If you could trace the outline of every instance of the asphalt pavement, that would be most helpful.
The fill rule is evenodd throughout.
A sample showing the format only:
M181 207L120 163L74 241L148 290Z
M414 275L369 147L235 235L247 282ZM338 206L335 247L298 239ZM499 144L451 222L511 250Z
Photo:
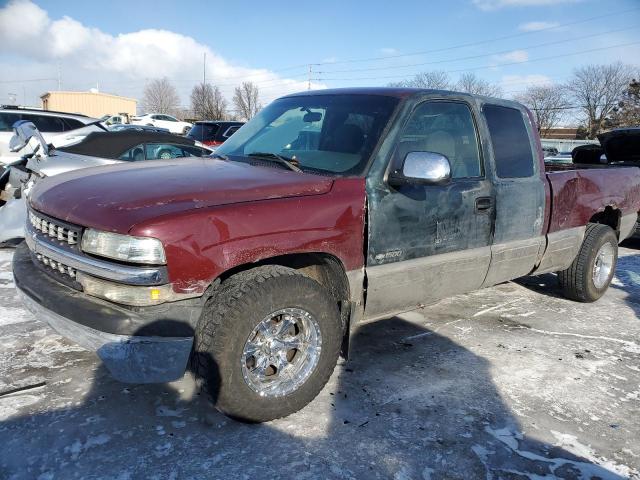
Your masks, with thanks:
M0 250L0 479L146 478L169 479L197 478L394 479L609 479L640 478L640 249L623 247L614 282L605 297L593 304L579 304L560 297L554 276L531 277L469 294L460 295L410 313L360 326L354 335L350 361L340 363L328 385L310 405L290 417L261 425L241 424L218 414L196 390L189 374L181 381L159 385L128 385L112 380L95 356L59 336L20 306L10 272L11 250ZM9 395L2 392L25 388Z

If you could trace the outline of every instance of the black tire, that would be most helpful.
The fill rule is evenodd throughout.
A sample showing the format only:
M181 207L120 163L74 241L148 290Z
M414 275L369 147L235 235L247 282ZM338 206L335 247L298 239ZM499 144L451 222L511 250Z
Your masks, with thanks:
M341 344L342 330L337 304L326 289L314 280L290 268L279 266L262 266L235 275L224 281L206 304L196 329L192 361L195 374L219 411L237 420L249 422L263 422L286 416L299 410L313 400L326 384L336 365ZM283 308L301 308L313 315L318 324L322 340L318 363L303 384L287 395L278 397L261 396L249 386L243 377L241 361L244 345L254 328L267 316Z
M589 223L587 226L584 239L578 254L568 269L558 272L559 283L563 291L564 296L575 301L586 302L594 302L604 295L610 284L616 269L618 253L618 244L617 237L613 229L606 225ZM598 251L605 243L610 243L613 249L613 264L608 277L603 286L599 288L594 284L593 271Z

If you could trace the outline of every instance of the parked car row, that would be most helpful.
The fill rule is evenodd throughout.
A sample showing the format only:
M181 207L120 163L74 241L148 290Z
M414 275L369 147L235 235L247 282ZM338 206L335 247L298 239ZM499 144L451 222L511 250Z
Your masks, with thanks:
M357 323L390 316L451 296L532 274L556 272L565 297L582 302L597 301L608 289L616 267L618 243L632 234L640 208L640 171L637 167L545 166L531 112L516 102L452 92L399 88L352 89L297 93L275 100L204 159L195 144L152 140L162 134L138 131L91 135L75 145L49 152L40 138L41 161L14 167L37 179L26 194L26 241L16 249L13 259L14 282L27 308L62 334L95 352L114 377L125 382L165 382L182 377L189 361L220 411L234 418L252 422L269 420L293 413L311 401L328 381L340 354L348 356L350 332ZM194 126L193 136L212 143L236 126L202 121ZM112 163L79 170L74 162L84 154L88 163ZM73 165L74 171L45 176L57 164ZM18 136L27 143L32 127L17 125ZM149 136L143 141L125 142L128 134ZM90 157L100 143L101 160ZM153 162L137 160L167 158Z
M143 125L164 128L175 134L186 135L193 126L191 123L181 121L171 115L163 114L146 114L141 116L131 118L131 124L136 125Z
M46 141L57 146L62 146L78 140L92 131L102 131L106 130L99 120L82 115L71 114L62 112L48 111L3 105L0 109L0 167L18 158L20 154L11 151L9 147L10 140L14 134L13 125L17 122L23 120L31 122L36 126Z
M74 144L64 147L54 148L49 145L33 123L24 120L17 123L15 127L16 136L11 144L15 151L21 151L32 143L36 144L35 151L10 164L0 177L0 245L14 244L24 239L24 223L27 211L26 198L31 188L41 179L62 173L95 166L128 162L208 156L213 151L190 138L152 131L134 129L126 129L116 132L93 132Z
M201 142L206 145L212 147L217 147L221 145L245 123L236 121L197 121L188 133L187 136Z

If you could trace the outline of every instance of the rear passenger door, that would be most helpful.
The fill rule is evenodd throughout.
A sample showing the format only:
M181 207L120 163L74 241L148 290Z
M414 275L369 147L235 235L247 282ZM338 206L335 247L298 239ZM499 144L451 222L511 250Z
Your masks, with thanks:
M486 176L473 110L465 101L443 100L430 100L416 105L402 130L391 158L391 171L401 169L407 154L416 151L436 152L446 156L451 164L452 180L443 185L407 184L393 187L385 183L374 188L368 185L367 194L369 201L369 238L367 266L367 298L365 316L371 318L407 310L449 296L480 288L489 269L494 197L492 182Z
M513 107L495 104L484 104L482 108L492 148L495 172L493 181L496 193L495 212L495 229L493 243L491 247L492 258L488 274L483 286L488 286L523 276L531 272L537 261L540 250L544 245L543 226L545 203L545 192L543 180L544 172L540 172L540 164L537 157L533 131L529 117L525 111Z

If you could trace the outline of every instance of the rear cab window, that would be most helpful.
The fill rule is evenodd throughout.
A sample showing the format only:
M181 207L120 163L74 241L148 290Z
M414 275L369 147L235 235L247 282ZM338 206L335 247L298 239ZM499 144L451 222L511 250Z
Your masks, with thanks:
M535 172L534 159L530 139L522 112L518 109L490 104L484 104L483 111L489 131L493 148L496 172L498 178L527 178L533 176Z

